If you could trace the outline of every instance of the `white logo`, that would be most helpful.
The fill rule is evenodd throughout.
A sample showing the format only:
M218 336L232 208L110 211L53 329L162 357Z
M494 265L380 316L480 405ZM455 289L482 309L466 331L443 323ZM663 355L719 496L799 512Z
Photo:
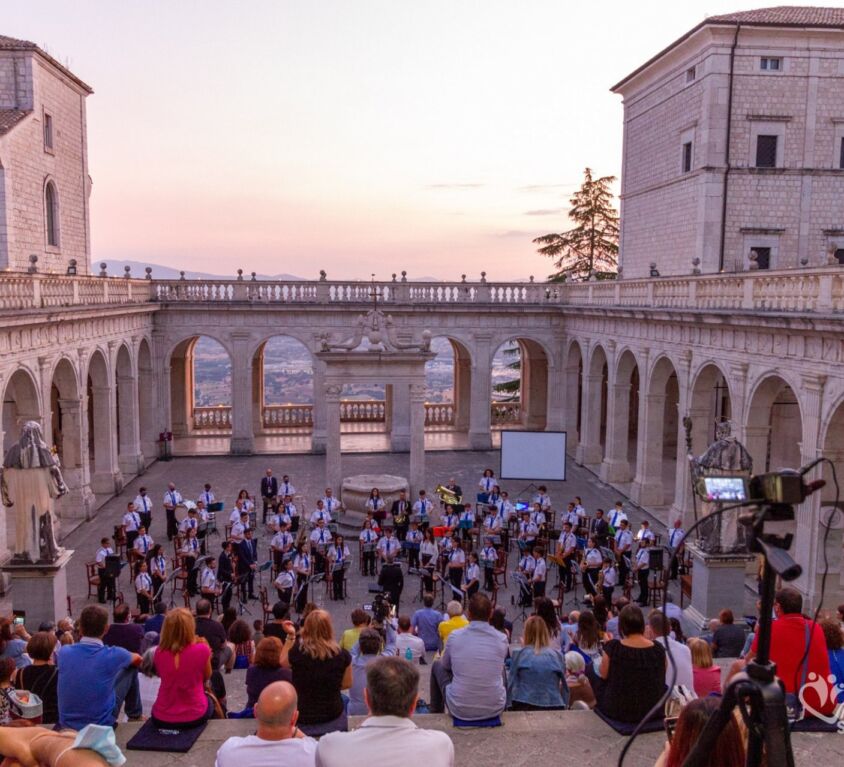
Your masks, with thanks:
M844 704L838 704L831 714L824 714L815 708L824 709L829 702L834 702L844 691L844 682L836 682L836 677L831 674L825 679L821 678L817 673L811 672L808 676L808 681L799 689L798 698L803 706L805 712L830 725L836 725L839 733L844 733ZM815 692L813 704L808 703L805 698L805 693L810 690Z

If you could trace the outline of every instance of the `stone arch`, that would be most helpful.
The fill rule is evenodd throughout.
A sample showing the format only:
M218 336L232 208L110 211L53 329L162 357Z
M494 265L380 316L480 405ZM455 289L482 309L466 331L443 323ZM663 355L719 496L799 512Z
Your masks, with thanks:
M510 392L500 392L503 394L493 406L493 426L519 427L530 430L544 430L547 422L549 384L548 379L548 369L551 356L544 343L533 338L516 335L502 340L493 350L492 359L495 360L499 352L506 347L515 351L513 361L507 364L517 365L518 377L510 380L518 381L518 385Z
M583 349L580 341L572 339L566 350L566 367L565 371L566 385L565 421L567 434L567 448L572 452L576 450L580 441L583 368Z
M232 429L232 355L227 345L216 336L202 332L179 341L171 350L168 356L170 371L170 429L176 437L188 436L196 431L213 432L226 432ZM200 374L200 387L197 387L197 352L199 352L200 366L204 370L209 359L217 369L207 376L208 380L220 378L220 386L213 388L204 386L206 377ZM198 388L207 389L197 396Z
M118 459L121 470L124 474L134 475L143 467L139 439L138 404L138 382L134 363L129 347L124 343L118 347L115 359L115 393Z
M107 355L101 349L96 349L89 358L85 380L86 386L85 394L87 417L87 452L91 475L91 486L94 492L110 495L119 490L120 484L116 457L117 437L114 388Z
M842 528L844 528L844 517L841 512L833 513L831 506L836 500L836 490L831 469L828 464L823 463L821 477L827 481L821 492L820 524L812 532L817 535L817 566L814 570L816 577L814 593L819 595L821 590L821 579L824 567L824 557L823 544L826 537L826 561L829 568L823 607L831 609L835 606L844 603L844 549L842 549ZM834 403L822 428L820 444L822 455L830 460L835 466L835 474L839 484L844 486L844 395ZM832 526L827 535L826 525Z
M428 390L426 406L426 427L435 429L440 428L448 428L463 432L468 432L470 421L471 395L471 379L474 360L468 345L464 341L447 334L437 334L432 337L431 350L437 353L437 357L426 364L426 375ZM443 398L436 398L432 393L437 386L444 360L450 371L445 371L445 376L450 380L451 395ZM441 350L437 348L444 340L448 345Z
M802 411L796 389L781 372L769 372L759 376L749 395L747 413L744 431L746 446L753 460L753 472L757 474L787 468L798 468L802 462Z
M12 444L18 441L20 434L20 427L23 422L30 420L36 421L43 426L42 413L38 387L35 378L27 368L20 367L10 376L4 392L2 415L2 425L4 438L3 445L4 454Z
M691 376L690 397L687 413L692 420L692 448L695 454L701 454L714 439L716 424L721 421L731 419L733 410L731 388L729 378L717 362L709 360L699 366Z
M137 361L138 399L138 417L141 453L146 464L156 455L157 432L154 401L155 378L153 369L152 356L149 342L146 338L142 338L139 343L136 356Z
M252 355L252 396L253 430L257 434L267 429L290 428L313 428L313 408L315 397L315 359L312 351L304 340L295 334L279 333L261 340ZM270 372L280 365L286 365L280 369L287 375L285 386L277 385ZM300 374L290 378L290 366Z
M51 374L50 401L51 421L53 442L56 448L64 472L81 470L83 464L81 406L80 387L76 368L68 357L60 357Z
M601 468L601 477L606 482L621 484L629 482L636 473L639 399L639 363L633 351L626 347L618 354L608 393L608 431L604 461Z
M580 430L580 442L577 455L578 463L591 465L602 464L606 439L607 413L607 400L609 371L608 356L602 344L597 343L592 346L589 355L588 364L584 366L585 373L582 383Z

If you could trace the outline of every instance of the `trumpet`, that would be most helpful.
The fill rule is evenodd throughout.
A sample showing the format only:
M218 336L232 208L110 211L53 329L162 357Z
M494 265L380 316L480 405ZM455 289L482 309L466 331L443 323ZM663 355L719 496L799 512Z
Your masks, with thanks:
M456 495L445 486L440 484L436 487L435 492L439 497L441 501L444 505L449 505L456 506L461 504L462 498Z

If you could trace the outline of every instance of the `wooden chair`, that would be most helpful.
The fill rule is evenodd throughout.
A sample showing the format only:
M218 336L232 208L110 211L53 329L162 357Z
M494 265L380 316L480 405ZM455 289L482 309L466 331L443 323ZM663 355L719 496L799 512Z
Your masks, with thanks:
M178 554L172 560L173 572L176 572L177 568L179 571L173 581L173 590L186 590L187 586L188 573L185 568L184 557Z
M649 582L648 586L649 592L649 600L652 607L657 608L664 606L667 584L664 570L660 570L649 576Z
M187 589L183 589L182 594L184 602L184 606L189 610L193 609L192 608L191 603L191 597L189 592Z
M122 525L114 525L114 531L113 538L115 554L125 559L126 551L126 539L125 530Z
M263 615L263 619L265 626L269 621L273 620L273 612L268 597L267 586L259 586L259 595L261 607Z
M98 573L97 562L95 561L85 563L88 588L87 598L97 594L97 589L100 583L100 577Z
M502 547L497 551L498 559L493 571L493 582L496 588L502 586L506 589L507 587L507 570L508 552L506 548Z

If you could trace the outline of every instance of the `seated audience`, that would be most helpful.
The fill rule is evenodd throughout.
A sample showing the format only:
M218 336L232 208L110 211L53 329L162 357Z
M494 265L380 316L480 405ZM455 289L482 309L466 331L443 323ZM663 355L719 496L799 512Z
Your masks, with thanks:
M574 636L571 648L581 652L589 663L601 655L605 637L593 613L588 609L581 612L578 618L577 630Z
M426 651L437 651L440 646L439 626L444 620L441 612L433 608L434 596L430 593L425 593L423 597L423 608L416 610L411 618L411 624L415 634L423 640Z
M53 656L57 643L55 632L39 631L31 637L27 644L26 651L33 664L16 670L14 678L14 685L16 689L29 691L37 695L41 698L43 706L42 723L51 725L58 723L58 714L57 669L53 662Z
M424 659L426 650L424 641L419 637L412 633L411 617L405 615L398 618L398 633L395 644L397 655L413 662L418 663Z
M561 631L561 625L555 609L552 600L546 597L539 597L534 600L534 614L540 617L545 621L551 640L554 641L559 639Z
M676 722L676 726L672 739L665 743L665 747L654 767L682 767L686 758L691 752L708 720L718 708L719 702L712 698L695 699L684 706ZM705 762L706 767L743 767L745 763L745 751L744 740L735 717L732 717L720 734Z
M732 611L724 608L719 615L719 627L714 631L711 644L714 658L737 658L741 656L745 641L745 630L740 626L735 624Z
M351 612L352 628L345 630L341 638L340 644L341 648L350 652L358 642L359 635L363 629L370 625L371 621L371 616L367 612L360 608L356 608Z
M141 643L145 632L143 626L130 621L130 608L128 604L122 603L115 606L113 612L113 621L103 638L104 645L122 647L130 652L140 654Z
M401 765L417 757L427 767L452 767L454 763L454 749L450 738L443 732L422 729L413 722L412 718L418 698L419 673L416 667L400 658L379 657L367 667L366 687L364 695L370 716L354 731L346 733L331 733L322 737L317 747L317 763L323 767L371 767L375 765Z
M272 636L263 638L257 645L252 665L246 671L247 708L253 708L264 688L275 682L281 681L292 682L292 675L289 669L281 668L281 657L284 643L276 637Z
M667 649L666 658L665 681L666 685L675 687L681 684L690 690L694 690L694 683L691 654L689 647L677 641L670 636L671 631L669 618L660 610L652 610L649 616L647 636Z
M264 625L264 638L273 637L277 637L283 644L287 635L284 629L284 623L289 620L290 611L290 607L288 603L282 601L278 601L273 604L272 610L273 620Z
M714 663L710 645L701 638L690 638L688 644L691 654L694 687L694 691L699 698L707 697L712 694L721 695L721 668Z
M205 683L210 679L212 671L211 650L207 642L196 636L194 618L187 608L172 609L166 616L159 641L154 653L153 664L161 683L158 694L152 709L152 719L158 726L176 729L187 729L198 726L212 717L215 711L214 700L205 692Z
M265 686L254 707L254 716L257 721L257 730L255 734L241 737L230 737L222 744L217 753L215 767L268 767L272 765L295 767L313 767L315 763L316 741L304 735L298 727L297 692L291 683L279 681Z
M533 615L527 619L524 626L523 647L513 651L507 681L507 706L515 710L565 709L568 701L568 691L565 680L565 666L563 657L559 649L551 646L551 636L546 621L540 615Z
M15 663L12 658L7 657L5 658L0 658L0 725L5 726L10 724L12 720L10 692L12 689L12 678L16 670Z
M499 715L505 707L506 699L503 670L508 648L506 636L488 624L493 609L489 599L484 593L477 593L469 601L468 609L469 623L465 628L456 630L448 636L442 658L433 664L431 678L431 696L430 709L432 713L442 713L446 704L452 716L466 720L481 720Z
M510 642L512 631L512 623L506 619L506 612L504 608L499 606L494 609L489 622L491 626L506 636L508 643Z
M608 718L624 722L639 722L653 707L665 692L666 655L663 645L651 641L644 636L645 623L641 608L637 605L629 604L621 612L619 619L619 631L622 639L613 639L605 644L598 673L594 671L592 664L587 665L587 673L595 693L598 709Z
M586 663L582 654L576 651L570 651L565 654L566 674L565 679L569 694L568 704L570 708L575 708L577 704L581 704L590 709L594 708L596 702L590 681L586 674Z
M15 668L21 668L29 664L30 660L26 654L26 645L29 638L24 625L15 626L12 618L6 617L0 620L0 658L11 658L15 663Z
M836 699L837 703L844 703L844 646L844 637L840 623L832 619L826 619L820 622L825 637L829 660L830 673L835 677L835 684L840 685Z
M88 605L82 611L79 618L79 629L81 637L78 643L62 646L57 653L59 724L65 728L79 730L88 724L113 726L141 660L141 656L119 647L104 646L103 639L108 627L108 612L99 605ZM136 715L133 711L126 715Z
M74 747L76 733L71 731L57 732L41 727L0 727L0 753L8 757L7 762L16 765L39 765L39 767L109 767L108 762L97 752L91 749Z
M234 648L234 668L243 669L248 668L253 659L255 648L255 644L252 638L252 630L248 623L242 619L237 619L230 627L228 631L228 640Z
M154 615L146 620L143 626L144 634L153 631L160 634L163 625L165 614L167 610L166 603L159 601L154 603L153 608Z
M444 647L449 636L454 630L464 628L468 625L469 621L463 614L463 607L460 601L452 600L446 605L446 612L448 619L441 622L438 627L438 631L442 647Z
M340 691L351 687L352 680L351 657L348 651L342 649L336 641L330 616L325 610L313 609L305 619L298 640L292 623L286 624L288 635L282 655L282 667L292 669L293 683L299 697L300 727L307 734L316 736L336 730L346 730L348 726L346 713Z
M578 624L580 612L575 610L568 613L568 622L562 623L560 632L561 642L561 648L563 652L568 652L574 641L578 628Z
M365 700L364 691L366 684L366 674L368 666L380 656L382 645L381 635L375 629L367 628L361 632L356 650L352 654L352 681L349 691L348 715L366 715L368 711Z

